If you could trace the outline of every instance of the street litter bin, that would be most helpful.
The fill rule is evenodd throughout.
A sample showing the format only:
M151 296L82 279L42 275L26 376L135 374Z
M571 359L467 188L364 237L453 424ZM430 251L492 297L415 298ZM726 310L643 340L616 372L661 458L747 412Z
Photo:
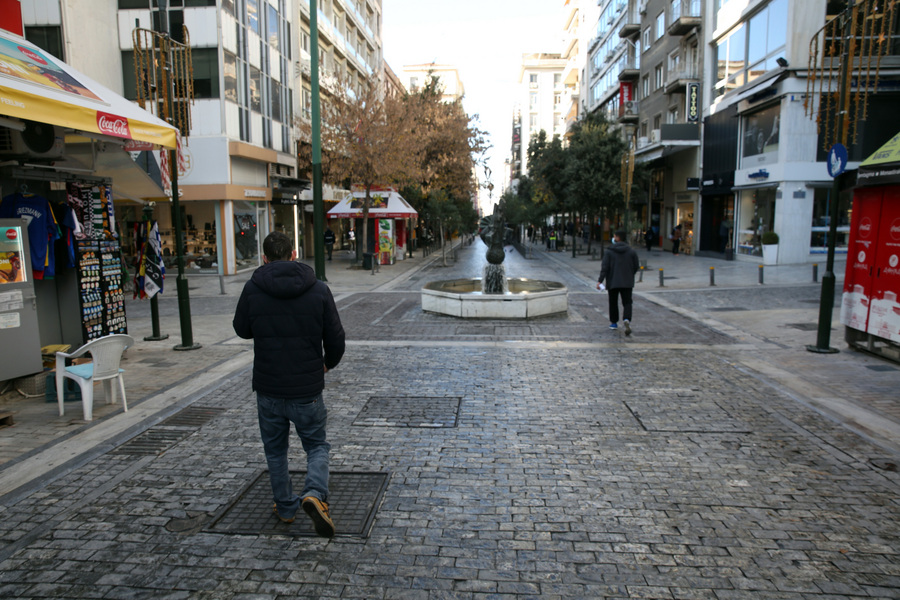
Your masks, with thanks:
M363 261L362 265L364 270L371 270L373 267L373 253L363 253Z

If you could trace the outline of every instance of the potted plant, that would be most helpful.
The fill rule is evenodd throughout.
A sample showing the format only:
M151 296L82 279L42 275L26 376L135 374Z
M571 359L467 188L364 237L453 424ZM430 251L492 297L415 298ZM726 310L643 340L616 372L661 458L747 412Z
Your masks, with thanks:
M779 238L778 234L773 231L766 231L761 235L760 242L762 246L763 256L763 263L766 265L772 265L777 264L777 258Z

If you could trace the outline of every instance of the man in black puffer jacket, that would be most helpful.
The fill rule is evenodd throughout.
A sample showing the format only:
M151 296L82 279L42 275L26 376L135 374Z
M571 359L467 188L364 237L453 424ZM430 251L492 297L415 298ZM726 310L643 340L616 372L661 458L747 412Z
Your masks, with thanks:
M232 326L239 337L254 340L253 390L257 392L259 425L269 471L274 500L274 513L282 522L291 523L300 506L312 519L317 534L326 538L334 536L334 525L328 513L329 444L326 440L327 415L323 400L324 374L338 365L345 351L345 336L331 291L325 283L318 281L312 268L296 261L291 241L284 233L274 232L265 237L263 247L265 264L256 270L241 292ZM288 469L288 455L290 428L293 422L307 456L307 475L301 497L294 494Z

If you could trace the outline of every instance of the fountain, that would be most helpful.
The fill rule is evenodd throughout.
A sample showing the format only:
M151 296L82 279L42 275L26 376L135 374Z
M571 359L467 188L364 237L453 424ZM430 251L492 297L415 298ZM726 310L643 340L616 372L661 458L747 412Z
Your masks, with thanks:
M522 319L568 312L567 291L564 285L558 282L506 277L503 263L505 256L503 242L507 232L502 215L502 201L500 206L495 205L494 214L481 220L481 239L489 246L482 278L459 279L430 282L423 287L421 294L422 307L424 311L465 318Z

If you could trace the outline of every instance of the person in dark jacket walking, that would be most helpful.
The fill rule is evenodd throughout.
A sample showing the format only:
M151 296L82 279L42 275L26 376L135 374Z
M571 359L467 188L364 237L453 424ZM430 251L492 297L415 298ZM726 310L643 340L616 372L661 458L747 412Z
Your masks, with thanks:
M327 252L328 258L327 260L331 261L332 259L333 248L336 241L336 236L329 226L324 232L324 242L325 248Z
M329 445L326 439L327 414L323 399L324 375L339 364L345 349L345 335L331 291L325 283L318 281L312 267L292 260L296 256L290 238L277 231L266 236L263 245L265 264L256 270L246 284L239 299L232 325L238 336L254 341L254 359L252 387L257 394L258 420L273 492L275 514L282 522L291 523L297 510L302 507L312 520L317 534L326 538L334 536L334 525L328 511ZM307 474L301 496L294 494L288 468L288 453L291 423L295 427L307 456Z
M632 305L632 294L634 286L634 277L640 268L640 263L636 252L625 242L627 234L624 230L619 230L614 233L614 243L607 250L603 257L597 288L602 291L608 287L610 329L614 330L618 328L619 313L618 300L621 295L622 301L625 333L628 337L631 333Z

